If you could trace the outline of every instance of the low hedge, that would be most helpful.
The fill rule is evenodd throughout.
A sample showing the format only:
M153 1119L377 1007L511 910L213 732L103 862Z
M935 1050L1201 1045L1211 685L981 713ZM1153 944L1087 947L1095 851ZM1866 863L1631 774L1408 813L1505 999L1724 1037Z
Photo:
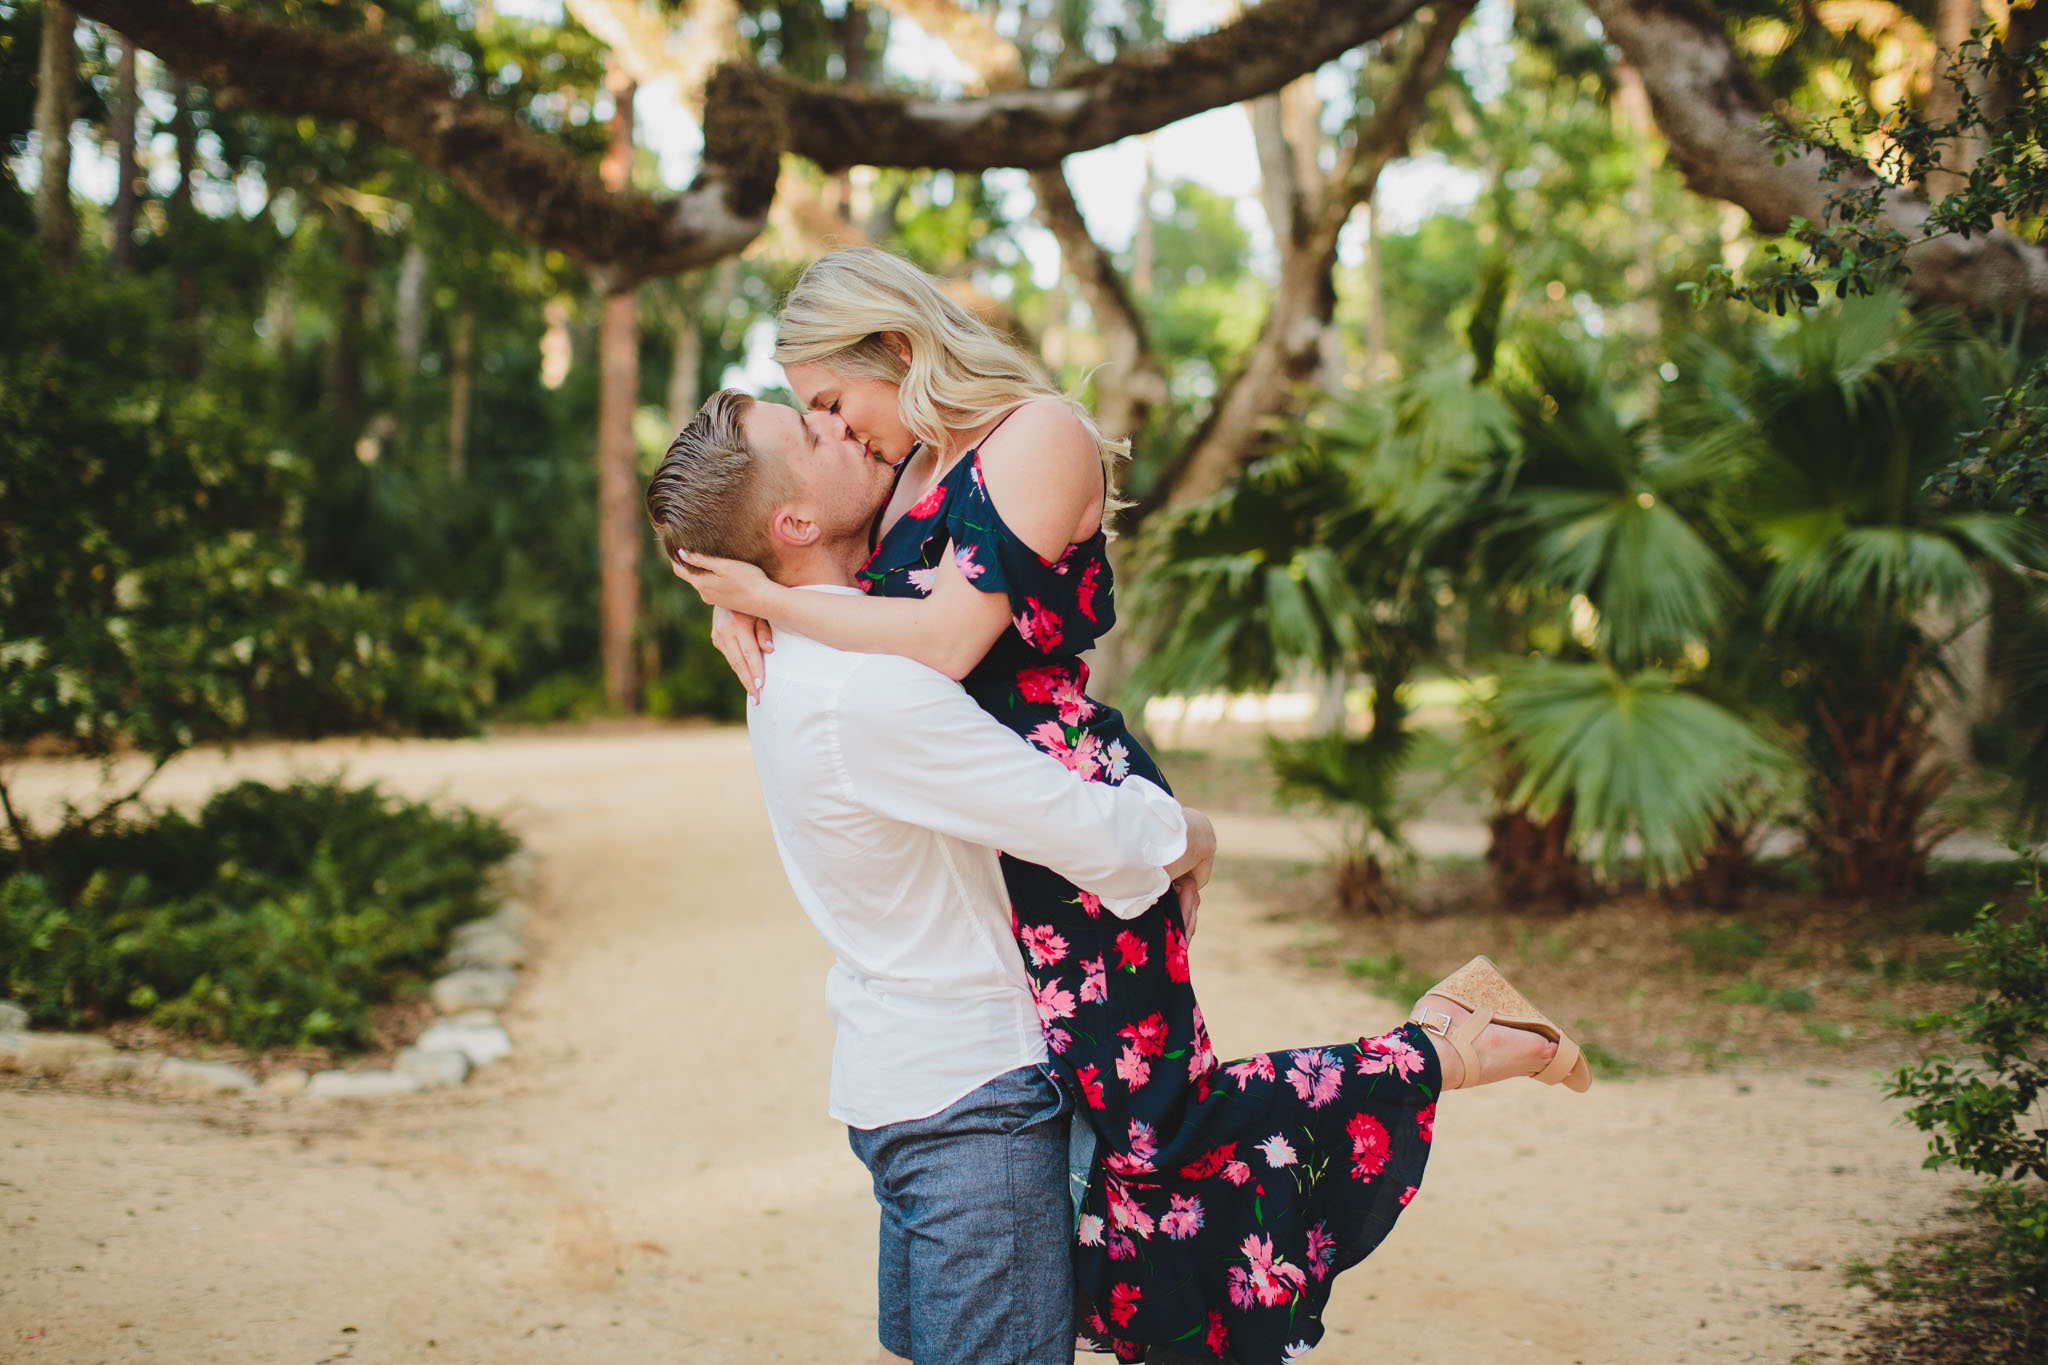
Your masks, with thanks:
M214 795L195 819L165 811L98 831L65 834L38 851L37 866L24 866L19 851L0 849L0 993L25 1006L38 1023L78 1030L140 1015L166 1027L256 1050L279 1044L346 1049L365 1044L372 1008L418 988L435 970L453 926L490 909L489 870L519 846L502 824L467 810L440 811L368 788L316 781L278 788L248 781Z

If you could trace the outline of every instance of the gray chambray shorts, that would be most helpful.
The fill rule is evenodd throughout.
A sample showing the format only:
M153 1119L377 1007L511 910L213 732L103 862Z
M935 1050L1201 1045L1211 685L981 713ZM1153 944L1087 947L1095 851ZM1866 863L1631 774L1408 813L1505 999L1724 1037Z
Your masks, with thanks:
M867 1130L849 1129L850 1146L870 1172L880 1212L878 1275L878 1334L881 1347L918 1365L1072 1365L1075 1339L1070 1251L1073 1222L1068 1190L1070 1102L1044 1066L1028 1066L998 1076L935 1115Z

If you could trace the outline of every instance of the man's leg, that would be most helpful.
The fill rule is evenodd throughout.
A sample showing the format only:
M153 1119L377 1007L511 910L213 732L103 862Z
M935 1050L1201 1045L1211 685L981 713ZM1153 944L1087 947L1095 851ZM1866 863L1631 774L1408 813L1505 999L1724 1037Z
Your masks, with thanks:
M1062 1092L1041 1068L1030 1066L997 1078L933 1117L854 1135L854 1147L873 1173L887 1242L892 1221L899 1226L908 1282L909 1358L917 1365L1070 1365L1072 1358L1071 1208L1067 1194L1068 1108ZM890 1338L890 1288L885 1270L882 1348L900 1357L903 1345Z

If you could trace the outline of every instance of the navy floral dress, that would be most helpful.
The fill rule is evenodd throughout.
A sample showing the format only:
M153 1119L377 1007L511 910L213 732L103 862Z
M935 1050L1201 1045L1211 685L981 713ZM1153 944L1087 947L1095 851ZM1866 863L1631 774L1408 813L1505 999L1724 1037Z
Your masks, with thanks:
M1078 1224L1073 1266L1082 1303L1080 1345L1135 1362L1147 1355L1267 1365L1302 1357L1323 1335L1321 1317L1335 1274L1366 1258L1415 1194L1427 1160L1440 1078L1434 1052L1412 1023L1382 1036L1219 1062L1189 979L1187 936L1171 891L1133 921L1104 914L1096 899L1043 868L1005 857L1001 861L1048 1048L1098 1141ZM1077 656L1114 625L1110 569L1101 532L1049 563L1009 532L989 500L977 452L969 452L882 538L861 576L867 592L896 596L928 595L948 544L962 573L979 589L1008 595L1014 622L963 684L981 707L1086 778L1115 784L1134 774L1165 784L1116 711L1086 697L1087 666Z

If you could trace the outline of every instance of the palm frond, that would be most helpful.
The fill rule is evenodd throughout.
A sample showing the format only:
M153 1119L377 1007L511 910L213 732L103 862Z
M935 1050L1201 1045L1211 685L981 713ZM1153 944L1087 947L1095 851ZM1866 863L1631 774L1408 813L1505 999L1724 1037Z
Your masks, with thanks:
M1766 804L1795 769L1783 746L1731 711L1681 687L1668 672L1648 670L1625 675L1599 664L1522 664L1503 671L1495 705L1499 734L1522 777L1511 798L1545 819L1569 799L1573 808L1573 839L1605 868L1618 863L1631 840L1638 844L1645 875L1655 885L1681 880L1713 849L1718 826L1744 822Z

